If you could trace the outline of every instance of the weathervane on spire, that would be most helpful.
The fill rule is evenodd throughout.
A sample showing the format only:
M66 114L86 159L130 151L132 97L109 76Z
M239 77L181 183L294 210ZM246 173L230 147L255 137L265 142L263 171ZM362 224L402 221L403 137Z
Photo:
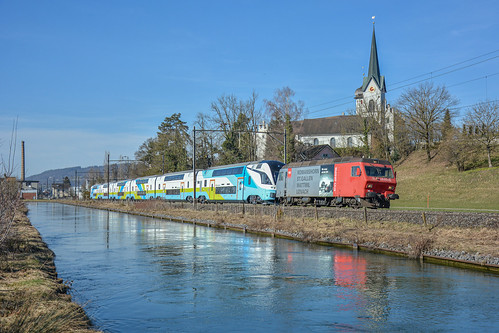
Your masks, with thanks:
M375 24L375 16L372 16L373 24L374 26Z

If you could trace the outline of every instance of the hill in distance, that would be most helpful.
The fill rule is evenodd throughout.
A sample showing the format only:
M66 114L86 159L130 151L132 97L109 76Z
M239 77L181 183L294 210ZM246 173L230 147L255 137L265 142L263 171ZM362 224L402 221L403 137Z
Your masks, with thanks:
M71 167L51 170L45 171L39 174L30 176L25 179L28 180L39 181L42 185L48 182L49 184L56 183L61 183L64 178L67 177L69 178L72 184L73 184L76 174L80 182L82 179L86 179L89 172L97 170L104 173L104 166L91 166L83 168L79 166L74 166L76 167Z

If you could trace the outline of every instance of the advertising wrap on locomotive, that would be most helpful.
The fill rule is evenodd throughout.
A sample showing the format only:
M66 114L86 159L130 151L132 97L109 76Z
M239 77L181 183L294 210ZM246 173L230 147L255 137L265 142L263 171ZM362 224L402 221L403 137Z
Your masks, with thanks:
M333 206L369 207L374 208L390 208L390 200L398 199L399 195L395 194L396 180L392 165L387 161L383 160L352 157L337 158L291 163L283 166L279 174L276 189L276 200L284 204L303 204L314 203L318 205Z

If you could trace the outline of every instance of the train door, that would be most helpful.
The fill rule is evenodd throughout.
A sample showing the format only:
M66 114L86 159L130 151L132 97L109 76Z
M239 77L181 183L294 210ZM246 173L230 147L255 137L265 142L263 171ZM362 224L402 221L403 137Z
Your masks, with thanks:
M211 200L215 200L215 179L210 179L209 195L209 199Z
M236 200L244 200L244 177L243 179L242 177L237 179L237 191Z
M180 198L181 200L185 199L184 186L184 182L180 182Z

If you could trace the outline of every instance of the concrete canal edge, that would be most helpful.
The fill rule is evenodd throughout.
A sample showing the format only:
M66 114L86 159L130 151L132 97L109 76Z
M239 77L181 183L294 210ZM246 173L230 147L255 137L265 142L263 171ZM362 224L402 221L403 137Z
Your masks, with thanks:
M195 225L234 231L291 240L324 246L350 249L355 251L362 251L400 257L417 260L424 263L430 263L485 272L499 274L499 265L480 263L452 258L424 254L422 252L418 258L412 258L410 253L391 249L354 243L339 242L324 240L307 240L306 238L288 234L286 232L273 230L261 230L248 228L246 225L241 225L226 223L220 223L212 220L192 219L183 217L158 214L109 208L101 208L90 205L86 205L80 202L71 202L61 201L60 203L71 205L110 211L171 221L181 223L187 223Z

